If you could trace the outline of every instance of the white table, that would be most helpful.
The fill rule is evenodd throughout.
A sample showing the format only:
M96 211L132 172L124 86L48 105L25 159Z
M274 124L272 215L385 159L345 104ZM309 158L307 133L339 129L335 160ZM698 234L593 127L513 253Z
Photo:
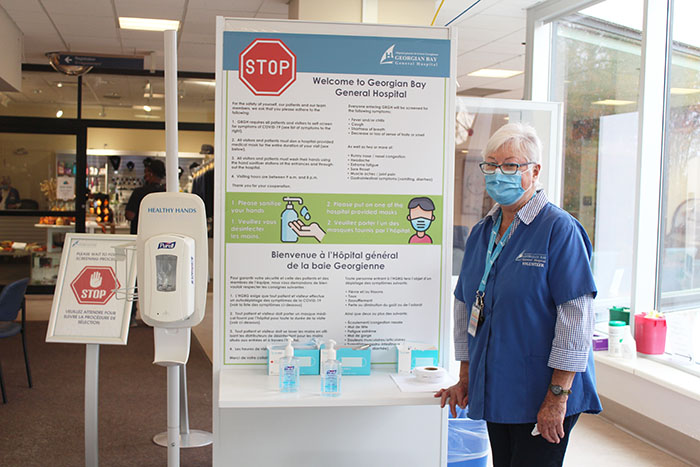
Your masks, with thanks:
M447 412L439 408L439 399L434 398L432 392L420 393L402 393L389 375L395 370L391 368L373 368L370 376L344 376L342 380L342 394L338 397L320 396L320 376L302 376L299 393L287 394L281 393L278 388L278 376L267 376L264 366L254 369L222 369L218 386L218 414L215 410L215 432L214 465L269 466L361 466L365 467L395 465L435 466L444 465L447 442Z

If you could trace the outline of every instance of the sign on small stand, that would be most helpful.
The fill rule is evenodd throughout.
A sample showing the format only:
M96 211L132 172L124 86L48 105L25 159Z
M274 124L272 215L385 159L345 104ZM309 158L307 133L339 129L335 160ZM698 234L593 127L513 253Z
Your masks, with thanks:
M67 233L62 255L46 338L46 342L86 344L85 395L85 452L86 466L98 466L98 396L99 344L127 345L131 306L136 277L135 246L136 235L123 235L79 234Z

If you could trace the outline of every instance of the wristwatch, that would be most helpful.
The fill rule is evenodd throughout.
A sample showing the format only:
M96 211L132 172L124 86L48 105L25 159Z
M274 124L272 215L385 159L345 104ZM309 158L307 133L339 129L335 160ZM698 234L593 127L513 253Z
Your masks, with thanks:
M573 391L564 389L562 386L558 385L550 384L549 387L549 391L556 396L568 395L572 393L572 392Z

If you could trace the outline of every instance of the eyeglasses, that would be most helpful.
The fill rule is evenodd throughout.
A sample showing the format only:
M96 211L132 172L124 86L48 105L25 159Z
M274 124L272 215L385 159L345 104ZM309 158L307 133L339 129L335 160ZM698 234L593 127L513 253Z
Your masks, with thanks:
M511 175L515 174L519 171L520 167L527 166L532 164L536 165L536 162L529 162L522 164L515 163L511 163L497 164L489 162L482 162L478 164L480 169L484 174L494 174L496 171L496 169L500 169L501 172L506 175Z

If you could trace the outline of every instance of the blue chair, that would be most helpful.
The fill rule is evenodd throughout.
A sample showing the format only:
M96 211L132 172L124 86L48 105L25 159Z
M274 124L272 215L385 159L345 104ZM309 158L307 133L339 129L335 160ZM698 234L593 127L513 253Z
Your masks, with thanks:
M25 294L29 279L25 278L12 283L4 287L0 294L0 338L5 338L14 336L21 333L28 383L29 387L32 388L32 383L30 369L27 354L25 333L26 309ZM7 402L6 395L1 366L0 367L0 388L2 392L3 403ZM15 322L20 308L22 312L21 317L21 324Z

